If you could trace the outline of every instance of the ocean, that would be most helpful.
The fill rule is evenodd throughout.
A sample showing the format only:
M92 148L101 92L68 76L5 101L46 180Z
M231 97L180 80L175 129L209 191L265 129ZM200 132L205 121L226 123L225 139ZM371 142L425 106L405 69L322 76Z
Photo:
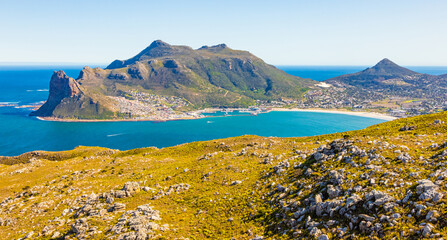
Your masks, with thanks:
M255 116L245 116L215 117L193 120L186 120L162 122L91 122L77 123L42 121L29 116L30 108L9 107L0 107L0 156L11 156L34 150L42 150L53 151L68 150L80 145L89 146L99 146L122 150L153 146L161 148L194 141L199 141L223 138L248 134L263 136L292 137L317 135L359 129L382 122L385 120L339 114L304 112L272 112ZM83 66L0 66L0 104L10 103L19 106L33 104L46 100L50 78L54 70L62 69L70 76L76 78ZM320 81L343 74L356 72L366 67L350 66L331 67L321 66L279 66L279 68L291 74ZM447 67L419 67L418 71L435 74L447 73Z

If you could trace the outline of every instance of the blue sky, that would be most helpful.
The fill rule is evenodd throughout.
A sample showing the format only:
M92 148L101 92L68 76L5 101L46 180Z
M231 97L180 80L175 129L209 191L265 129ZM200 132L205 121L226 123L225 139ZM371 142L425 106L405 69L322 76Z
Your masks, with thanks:
M102 1L88 0L65 1L55 0L0 0L0 62L53 62L90 63L108 63L116 59L126 59L136 54L157 38L172 44L186 45L196 48L205 45L224 43L235 49L247 50L260 57L269 63L277 65L372 65L386 56L401 65L447 65L447 0L374 0L298 0L292 1L235 0L217 1L211 0L119 1L112 0Z

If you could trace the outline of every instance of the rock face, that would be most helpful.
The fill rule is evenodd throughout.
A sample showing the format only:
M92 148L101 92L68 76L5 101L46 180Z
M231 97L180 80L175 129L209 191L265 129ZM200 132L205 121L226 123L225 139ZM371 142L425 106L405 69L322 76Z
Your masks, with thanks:
M53 72L50 83L49 95L48 99L45 104L40 107L37 111L31 113L32 116L52 116L55 109L62 101L65 98L73 98L82 95L82 92L78 83L74 79L67 76L63 70Z
M129 91L135 91L153 94L160 96L174 96L188 101L192 108L215 107L242 107L254 104L256 100L277 100L281 98L298 98L317 82L290 75L270 65L248 52L244 51L234 50L223 44L209 47L205 47L195 50L186 46L175 46L158 40L132 58L125 60L115 60L105 69L85 67L81 72L76 80L67 77L63 72L59 72L53 76L48 103L31 115L38 116L49 116L65 118L112 118L119 110L119 101L114 98L129 96ZM84 98L80 98L77 89L81 85Z
M93 100L96 98L93 94L89 94L81 84L76 80L67 76L64 71L58 71L53 74L50 83L49 96L46 102L36 111L30 113L30 116L51 117L77 119L98 119L112 117L113 113L112 111L98 100Z

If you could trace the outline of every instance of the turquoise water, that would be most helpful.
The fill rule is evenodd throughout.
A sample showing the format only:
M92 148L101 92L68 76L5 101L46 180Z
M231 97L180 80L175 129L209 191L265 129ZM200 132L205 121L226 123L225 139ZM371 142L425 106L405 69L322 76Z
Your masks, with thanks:
M147 146L165 147L193 141L208 140L250 134L265 136L289 137L296 136L308 136L359 129L382 122L384 120L338 114L299 112L274 112L252 116L213 117L195 120L189 120L162 122L109 122L75 123L41 121L27 116L31 109L10 107L0 107L0 155L7 156L15 155L34 150L68 150L80 145L91 146L100 146L123 150ZM0 66L0 103L13 102L19 105L27 105L47 99L49 81L53 71L63 69L69 76L77 77L82 66L70 66L22 67ZM288 67L287 71L292 74L305 72L307 77L311 76L318 80L331 75L327 73L335 70L322 67L318 68L298 67L292 68ZM350 67L341 67L335 72L344 74L350 71L358 71Z
M0 108L1 123L0 128L1 137L0 146L0 155L14 155L33 150L64 150L71 149L79 145L94 146L100 146L123 150L147 146L165 147L193 141L208 140L248 134L283 137L316 135L358 129L382 122L382 120L338 114L294 112L272 112L255 116L212 117L194 120L185 120L162 122L104 122L76 123L41 121L26 116L27 111L10 108Z

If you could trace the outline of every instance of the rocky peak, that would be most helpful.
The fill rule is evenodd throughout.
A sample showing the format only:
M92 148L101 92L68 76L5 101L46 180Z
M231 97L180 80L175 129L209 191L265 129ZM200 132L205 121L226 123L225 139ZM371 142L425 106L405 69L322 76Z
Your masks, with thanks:
M190 50L189 48L174 46L160 40L154 41L146 48L134 57L127 60L116 60L111 63L106 69L112 69L124 67L134 63L142 60L161 57L183 53L186 51Z
M221 44L219 44L212 47L216 48L225 48L229 47L225 44L223 43Z
M104 77L104 76L106 73L106 71L98 67L93 69L91 67L87 66L85 66L80 72L78 77L77 80L81 84L82 84L82 80L95 78L100 77Z
M373 75L394 75L398 76L411 75L418 74L406 68L405 68L398 65L387 58L384 58L384 59L380 61L374 66L365 70L364 72Z
M64 71L60 70L59 71L55 71L52 76L50 82L50 96L53 94L54 97L60 97L62 98L67 97L71 97L80 93L81 91L78 84L74 79L67 76Z
M384 58L375 65L374 68L378 68L395 67L401 67L395 63L387 58Z
M225 44L223 43L221 44L220 44L212 46L206 46L208 45L203 46L197 50L212 50L216 51L217 50L221 50L229 47Z
M159 57L167 55L172 54L175 49L169 44L160 40L156 40L151 43L148 47L139 53L136 57L139 59L143 57L147 57L151 58L155 57Z
M156 48L158 47L167 48L171 47L171 45L161 40L156 40L154 41L150 44L148 48Z
M44 105L36 111L33 112L29 115L34 116L51 116L54 110L59 103L65 98L69 98L82 93L79 84L72 78L68 77L64 71L60 70L54 72L52 76L50 81L49 96L47 100Z

